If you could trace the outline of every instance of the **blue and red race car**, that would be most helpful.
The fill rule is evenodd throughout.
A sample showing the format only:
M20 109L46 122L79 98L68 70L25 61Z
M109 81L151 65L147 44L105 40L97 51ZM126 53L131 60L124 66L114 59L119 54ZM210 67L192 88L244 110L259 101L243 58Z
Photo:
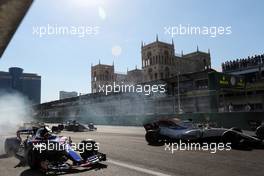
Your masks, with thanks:
M31 169L39 169L45 172L52 171L64 171L76 167L92 167L96 166L100 162L106 160L106 155L99 152L99 144L94 141L90 139L84 140L77 144L73 143L70 138L59 136L54 135L48 127L42 127L38 129L32 130L30 135L28 135L26 139L22 140L20 135L25 132L22 130L17 131L17 138L13 138L6 141L6 151L13 152L17 158L29 165Z

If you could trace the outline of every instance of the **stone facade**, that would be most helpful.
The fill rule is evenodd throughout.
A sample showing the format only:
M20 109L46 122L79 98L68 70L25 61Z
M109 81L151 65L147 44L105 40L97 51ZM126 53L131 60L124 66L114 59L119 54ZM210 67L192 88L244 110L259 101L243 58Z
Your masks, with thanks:
M176 76L178 74L183 74L197 72L205 70L211 68L211 62L210 53L201 52L197 47L197 52L190 53L184 55L182 52L181 56L175 56L175 47L173 42L170 44L159 41L157 37L155 42L145 45L142 43L141 51L142 61L142 66L144 74L144 81L146 82L153 81L161 79L165 79Z
M155 42L146 45L142 43L141 49L142 69L135 68L134 70L127 71L127 74L123 74L115 73L114 65L109 65L99 64L91 67L91 77L92 83L91 87L92 93L99 92L99 85L111 85L115 82L120 85L125 84L131 85L145 82L149 82L154 81L171 78L176 76L179 74L184 74L198 72L210 69L211 67L211 62L210 53L200 52L197 46L197 51L187 54L175 55L175 48L173 40L171 44L159 41L157 37Z
M114 81L115 80L114 65L110 65L100 64L100 61L99 64L94 66L91 66L91 92L94 93L98 92L99 90L99 85L105 85L112 84Z
M60 91L59 94L59 98L60 100L68 98L77 97L78 95L78 93L74 91L70 92L64 91Z
M143 81L143 71L140 69L135 68L134 70L127 71L127 79L130 84L135 84L144 82Z
M128 71L127 71L126 75L125 73L116 73L114 67L114 65L109 65L101 64L99 61L99 64L91 67L91 87L92 93L100 92L99 91L99 85L103 86L104 85L113 85L114 83L118 85L126 85L124 84L132 85L140 83L143 81L143 74L142 70L136 68L136 69Z

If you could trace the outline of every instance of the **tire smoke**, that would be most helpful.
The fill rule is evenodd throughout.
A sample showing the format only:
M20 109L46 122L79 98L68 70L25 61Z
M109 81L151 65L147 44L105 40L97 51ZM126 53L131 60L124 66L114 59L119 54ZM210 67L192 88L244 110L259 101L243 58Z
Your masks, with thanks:
M16 136L16 131L18 130L19 126L23 124L24 122L32 120L31 115L31 105L27 98L23 97L21 94L17 93L0 93L0 155L3 155L5 150L4 148L5 144L5 139L9 137L13 137Z

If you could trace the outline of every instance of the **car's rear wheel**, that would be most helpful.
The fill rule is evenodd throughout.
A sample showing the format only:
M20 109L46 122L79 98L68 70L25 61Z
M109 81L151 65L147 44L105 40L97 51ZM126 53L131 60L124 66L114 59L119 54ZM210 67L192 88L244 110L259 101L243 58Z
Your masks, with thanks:
M145 135L145 138L148 143L148 144L153 145L161 143L161 140L159 139L159 135L157 131L147 131Z
M20 140L19 140L15 137L11 138L6 138L5 141L5 151L8 156L12 156L16 153L17 153L18 150L20 145Z
M53 133L58 133L60 131L58 127L56 126L52 126L52 129L51 129Z
M58 127L58 128L60 131L64 130L64 125L63 124L59 124Z

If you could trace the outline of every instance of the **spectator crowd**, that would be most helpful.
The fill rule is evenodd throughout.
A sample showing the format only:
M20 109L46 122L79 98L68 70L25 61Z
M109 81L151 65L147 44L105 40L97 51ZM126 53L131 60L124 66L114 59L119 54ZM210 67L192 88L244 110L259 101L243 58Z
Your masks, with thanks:
M231 61L227 61L223 63L222 64L222 71L224 72L233 70L237 70L250 67L253 66L264 65L264 54L260 54L262 55L248 56L248 58L238 59Z

